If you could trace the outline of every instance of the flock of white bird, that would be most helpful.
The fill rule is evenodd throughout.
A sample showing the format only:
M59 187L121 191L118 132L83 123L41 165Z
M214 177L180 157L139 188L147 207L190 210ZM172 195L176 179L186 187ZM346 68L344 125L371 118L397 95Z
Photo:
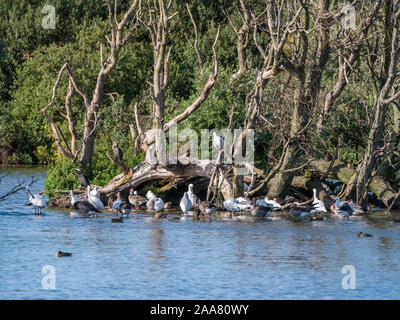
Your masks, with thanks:
M266 198L262 199L253 198L253 202L244 197L240 197L232 199L227 199L222 203L227 212L249 212L253 217L261 218L271 215L274 211L283 209L277 201ZM147 191L146 197L138 196L138 192L131 189L128 198L128 202L124 202L121 197L119 192L116 200L112 203L112 209L121 212L122 216L130 214L133 208L138 209L145 204L148 211L158 212L164 209L165 205L164 201L151 191ZM96 215L105 207L100 198L100 193L95 186L93 190L89 185L87 188L87 201L77 196L70 189L71 204L74 209L87 216ZM208 217L216 211L217 207L210 201L200 201L194 191L194 185L190 184L187 191L183 194L179 206L184 216L188 215L191 208L197 208L203 215ZM317 194L317 190L313 188L313 200L311 204L305 205L294 203L290 208L289 212L293 217L300 218L312 216L319 213L326 213L327 211L323 201L319 200ZM338 196L335 202L330 208L334 214L343 217L348 217L355 212L355 208L353 204L346 201L341 201ZM33 194L27 186L26 188L29 195L29 200L35 209L35 214L40 214L42 209L47 206L47 202L43 194Z

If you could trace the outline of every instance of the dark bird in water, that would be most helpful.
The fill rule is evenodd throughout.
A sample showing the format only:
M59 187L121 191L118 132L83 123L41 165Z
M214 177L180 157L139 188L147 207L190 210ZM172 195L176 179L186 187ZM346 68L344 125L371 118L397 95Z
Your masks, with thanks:
M121 149L119 147L116 141L113 141L112 148L114 155L117 160L121 162L123 161L123 153Z
M90 185L88 179L84 176L81 168L77 168L74 170L77 170L78 174L77 172L78 179L82 187L83 186L85 188Z
M56 253L56 257L63 257L72 256L72 253L62 252L63 251L59 251Z
M99 210L93 206L90 202L81 200L79 197L75 196L72 190L70 190L71 202L72 207L76 210L88 216L91 214L95 214L99 213Z
M358 233L358 237L373 237L373 235L367 233L359 232Z
M211 201L202 201L199 205L199 209L201 213L205 216L211 217L211 214L215 212L217 208Z
M120 218L111 218L111 222L114 223L119 223L123 222L123 217L118 217Z
M273 212L273 208L264 206L265 205L256 205L256 198L253 198L252 202L253 202L251 210L251 215L256 218L263 218L267 215L271 214Z
M163 212L159 211L155 213L154 216L155 219L163 218L167 218L168 214L169 213L165 213Z

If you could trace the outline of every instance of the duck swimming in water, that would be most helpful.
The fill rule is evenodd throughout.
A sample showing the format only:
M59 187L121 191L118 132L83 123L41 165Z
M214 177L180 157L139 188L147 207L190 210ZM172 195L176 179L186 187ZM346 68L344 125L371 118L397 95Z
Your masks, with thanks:
M373 235L367 233L359 232L358 233L358 237L373 237Z
M61 251L57 251L56 256L57 257L63 257L72 256L72 253L63 252Z

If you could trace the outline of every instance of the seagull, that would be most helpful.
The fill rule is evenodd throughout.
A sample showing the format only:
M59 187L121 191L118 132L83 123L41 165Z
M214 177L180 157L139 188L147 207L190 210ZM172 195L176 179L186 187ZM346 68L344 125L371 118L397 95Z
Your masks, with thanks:
M317 195L317 191L315 187L313 190L313 206L316 211L317 209L317 212L327 212L327 211L323 202L324 201L319 200Z
M162 210L164 205L164 201L162 199L158 198L151 198L146 204L147 209L151 211L158 211Z
M204 201L199 204L199 209L201 213L203 213L204 216L208 216L211 217L211 214L215 212L217 208L211 201Z
M237 202L237 204L241 211L242 210L248 210L252 208L252 203L247 199L243 197L239 197L235 199Z
M100 193L97 189L97 187L93 188L95 189L90 190L90 192L89 192L91 196L95 197L99 199L100 199Z
M124 161L123 160L123 154L122 150L119 147L116 141L113 141L112 148L115 158L120 162Z
M188 192L187 193L189 198L191 202L192 207L193 206L196 206L197 201L197 197L194 192L193 189L194 189L194 185L193 184L189 184L188 188Z
M101 200L97 196L93 195L93 190L91 193L90 188L90 186L88 186L87 189L88 197L88 201L97 209L104 209L104 205ZM97 189L93 189L96 190L97 192Z
M224 140L222 136L218 136L218 135L214 130L213 133L213 145L218 152L222 150L223 150L224 146Z
M118 211L119 211L121 204L122 206L123 201L122 201L120 196L120 192L117 193L117 197L116 201L114 201L112 205L112 209L114 209Z
M89 215L91 214L94 215L98 213L99 213L98 209L94 206L88 201L84 201L80 198L74 195L73 191L71 190L70 189L71 203L72 207L76 210L81 212L88 216Z
M85 188L90 185L90 184L87 178L84 176L81 168L78 168L74 169L78 172L77 174L79 182L80 182L81 186Z
M152 200L150 199L155 200L159 198L150 190L146 193L146 197L148 200Z
M273 210L278 210L282 208L281 203L280 205L277 201L268 199L268 197L264 197L266 198L264 200L267 205L271 207L272 205Z
M224 201L223 204L226 210L230 212L237 212L242 210L239 208L237 199L228 199Z
M192 205L191 199L189 198L188 193L189 192L185 192L183 197L182 198L180 202L180 207L184 215L188 214L187 213L190 209Z
M131 188L129 192L129 196L128 199L131 204L136 208L137 208L142 205L144 205L147 201L147 199L146 198L139 195L137 194L139 193L132 188Z
M37 214L41 214L41 210L43 207L47 207L47 202L45 198L41 195L39 193L33 194L32 193L29 188L30 187L26 186L26 189L30 196L29 199L30 203L31 202L35 209L35 215Z

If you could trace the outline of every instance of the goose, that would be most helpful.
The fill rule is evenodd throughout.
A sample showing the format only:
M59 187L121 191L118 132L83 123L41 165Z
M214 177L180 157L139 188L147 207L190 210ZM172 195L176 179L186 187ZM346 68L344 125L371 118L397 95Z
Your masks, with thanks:
M132 188L131 188L129 192L129 196L128 199L131 204L137 208L140 206L144 205L147 201L147 199L146 198L139 195L137 194L139 193Z
M336 197L336 201L335 202L331 207L331 208L335 215L339 215L344 217L348 217L353 214L353 213L355 210L354 206L349 202L345 201L340 201L340 197Z
M251 211L251 215L256 218L263 218L267 215L269 215L273 212L273 208L271 207L266 206L262 205L257 205L257 203L256 198L253 198L253 201Z
M317 209L317 212L327 212L327 211L323 202L324 201L322 201L318 199L317 192L316 188L313 188L313 206L316 211Z
M192 205L191 199L189 198L188 193L189 192L185 192L183 197L182 198L180 202L180 207L184 215L188 214L187 213L190 209Z
M199 209L201 213L205 216L211 217L211 214L215 212L217 208L211 201L202 201L199 205Z
M278 203L275 199L273 200L268 199L268 197L265 197L264 201L268 204L267 205L273 208L273 210L278 210L282 208L281 204Z
M35 209L35 214L41 214L41 210L43 207L47 207L47 202L45 198L41 195L39 193L33 194L32 193L29 188L30 187L26 186L26 189L29 195L29 201L31 202Z
M87 189L88 197L88 201L97 209L104 209L104 205L99 198L95 195L94 196L93 191L90 191L90 186L88 186ZM97 190L98 189L93 189L96 190L95 194L96 194Z
M57 251L56 255L55 253L56 257L63 257L72 256L72 253L65 252L59 251Z
M358 237L373 237L373 235L367 233L359 232L358 233Z
M94 206L88 201L82 201L79 197L75 196L72 190L70 190L71 200L71 204L74 209L85 214L87 216L91 214L94 215L98 213L99 213L98 209Z
M193 189L194 189L194 185L193 184L189 184L188 188L188 192L187 193L189 198L191 202L192 207L193 206L196 206L197 201L197 197L194 192Z
M237 212L242 210L239 208L237 199L228 199L223 202L224 209L225 208L227 211L232 212Z
M222 150L223 150L224 146L224 141L223 137L218 135L214 130L213 132L213 145L218 152Z

